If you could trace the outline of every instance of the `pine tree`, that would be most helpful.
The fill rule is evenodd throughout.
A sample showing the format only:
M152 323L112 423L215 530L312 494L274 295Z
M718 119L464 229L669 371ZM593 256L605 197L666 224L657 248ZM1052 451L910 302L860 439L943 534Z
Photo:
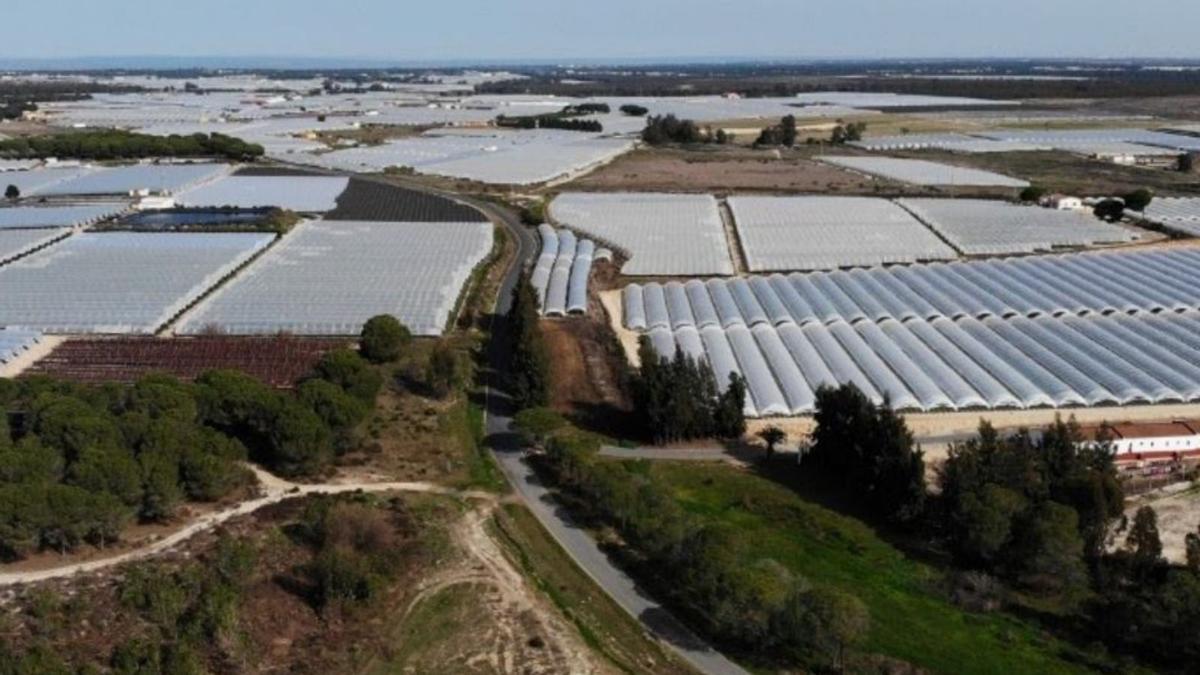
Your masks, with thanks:
M513 303L508 316L513 340L509 378L510 392L515 403L521 409L546 405L549 401L550 363L548 351L540 330L537 295L529 281L528 272L523 272L515 287Z

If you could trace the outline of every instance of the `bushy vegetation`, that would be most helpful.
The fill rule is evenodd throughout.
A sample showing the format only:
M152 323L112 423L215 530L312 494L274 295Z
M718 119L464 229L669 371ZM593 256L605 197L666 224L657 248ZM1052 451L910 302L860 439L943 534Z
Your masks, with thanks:
M194 387L164 376L150 376L129 387L85 387L39 379L26 380L18 384L0 379L0 410L15 412L15 429L0 423L0 551L5 559L21 558L43 549L67 553L87 542L101 548L118 540L124 527L133 520L160 521L171 518L185 500L217 501L250 480L237 461L246 457L244 444L205 425Z
M1047 193L1046 189L1042 187L1034 185L1030 185L1030 186L1023 188L1019 194L1019 198L1022 202L1033 203L1039 202Z
M536 294L529 280L528 272L523 272L513 290L513 303L508 314L509 330L512 341L509 370L507 374L507 389L517 409L543 406L549 403L550 393L550 359L548 349L539 326L540 313Z
M626 115L636 117L641 117L647 115L650 110L644 106L633 104L625 104L619 107L619 111Z
M839 145L847 143L861 141L867 126L865 122L853 122L846 124L839 124L835 126L831 132L830 142L835 145Z
M985 422L975 438L953 445L937 476L938 492L927 495L922 481L923 463L901 418L883 406L874 406L850 385L818 392L813 449L802 466L832 480L880 521L898 521L929 538L923 544L948 551L958 571L1002 582L993 594L1026 605L1020 597L1037 597L1037 607L1051 607L1077 625L1081 633L1102 636L1105 646L1161 668L1184 669L1200 655L1200 532L1189 540L1191 565L1171 566L1163 558L1154 511L1146 506L1127 524L1123 518L1124 496L1109 444L1103 437L1085 444L1074 421L1058 420L1036 434L1023 430L1003 436ZM1128 526L1124 546L1112 552L1111 538Z
M608 103L598 102L590 102L566 106L563 110L561 114L566 115L580 115L607 114L611 112L611 108Z
M408 328L392 315L377 315L365 322L361 330L360 339L360 352L367 360L377 364L392 362L399 358L403 349L411 342L412 336Z
M333 654L331 663L341 663L337 651L351 652L364 646L345 628L375 620L375 604L424 550L426 530L413 518L404 500L341 494L335 497L317 496L275 508L276 515L259 515L257 523L273 523L264 531L247 529L245 522L234 525L234 532L220 534L214 543L181 557L130 564L111 580L83 586L69 597L47 589L30 589L13 600L20 609L6 625L6 639L0 642L0 674L91 673L198 675L203 673L255 671L265 666L288 670L300 667L321 672L343 672L340 667L303 661ZM344 644L301 644L286 654L273 653L263 639L274 640L278 633L261 631L263 624L282 631L314 624L315 617L329 624L315 626L314 637L324 636L334 623ZM296 613L293 597L302 600L318 617L269 615L282 607Z
M102 130L59 133L41 136L21 137L0 141L0 158L23 159L56 157L95 160L108 160L154 158L219 158L237 161L252 161L265 154L262 146L219 133L159 136L116 130Z
M796 116L788 114L782 118L779 124L764 128L755 142L754 146L775 146L794 147L797 137Z
M555 129L595 133L603 132L603 124L597 120L589 119L577 119L574 113L563 112L540 115L508 117L510 116L499 115L496 121L497 126L521 129Z
M543 464L544 471L584 519L616 528L627 548L623 553L643 583L705 634L764 663L823 668L840 667L845 649L864 640L870 625L870 614L859 599L836 588L815 586L769 558L761 558L748 566L743 559L747 543L736 529L704 521L683 510L667 485L657 478L644 462L615 462L598 459L586 439L566 434L551 436Z
M650 116L642 133L641 137L644 142L655 147L671 143L684 144L692 144L704 142L705 138L700 129L694 121L677 119L673 114L660 116Z
M824 473L837 482L876 515L894 522L911 523L921 516L925 503L924 470L923 453L916 447L903 419L887 405L874 405L856 386L847 385L839 388L822 387L816 393L814 420L817 426L813 434L811 450L803 457L803 469Z
M19 381L0 380L0 410L10 411L17 423L10 428L7 415L0 418L0 550L5 558L20 558L43 549L67 553L85 543L102 547L118 540L129 522L170 520L184 501L218 501L253 480L239 462L249 457L284 475L312 474L324 470L347 441L350 430L368 414L381 383L380 376L353 351L330 351L293 394L279 391L237 371L208 371L191 384L163 375L146 376L133 385L82 386L40 378Z
M314 551L314 558L303 570L311 585L314 605L323 611L355 604L366 604L376 599L398 570L404 549L403 517L400 512L381 509L365 504L329 499L318 499L310 503L300 524L302 536Z
M744 413L746 386L740 376L733 374L724 392L719 391L716 377L707 362L695 360L678 349L671 360L658 354L646 335L639 339L640 368L631 383L635 414L644 436L658 443L664 443L701 438L736 438L744 433L746 427Z

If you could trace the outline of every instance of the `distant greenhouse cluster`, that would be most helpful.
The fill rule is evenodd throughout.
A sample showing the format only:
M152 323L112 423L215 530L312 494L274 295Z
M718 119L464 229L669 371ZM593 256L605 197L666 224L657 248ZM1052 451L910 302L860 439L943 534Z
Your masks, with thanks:
M53 246L0 268L0 325L35 329L49 333L108 333L141 334L154 333L272 241L272 235L249 233L217 233L213 234L112 232L76 234Z
M332 169L363 172L377 172L392 167L409 167L424 173L487 183L523 185L542 183L603 163L632 149L633 143L628 139L601 138L594 135L554 130L511 131L507 130L481 130L468 133L431 132L421 137L392 140L379 145L358 147L314 155L295 156L292 160Z
M832 197L826 196L780 197L736 196L728 199L749 269L757 272L820 269L953 259L957 254L925 226L896 204L883 199L864 197Z
M588 284L593 263L598 260L612 260L613 255L610 249L598 248L592 240L577 238L573 232L563 229L559 230L544 224L538 227L541 246L541 251L530 276L530 282L536 294L543 315L560 317L569 314L586 314L588 305Z
M1134 242L1139 237L1131 230L1076 211L1058 210L991 200L965 199L934 199L906 198L896 201L945 238L954 248L967 255L995 255L1042 252L1059 247L1080 247L1106 243Z
M819 160L838 166L919 186L955 186L1021 188L1029 186L1029 182L989 171L954 166L949 164L912 159L866 156L819 156Z
M773 323L846 322L946 318L1026 317L1200 310L1200 249L1189 248L1123 252L1066 254L1058 255L784 275L780 274L725 280L632 284L624 290L625 327L639 331L660 327Z
M630 257L621 272L627 275L732 275L734 270L718 204L713 197L706 195L635 193L564 193L552 201L547 212L554 221L621 249Z
M203 303L182 323L180 334L221 333L235 335L258 335L285 332L301 335L356 335L368 318L380 314L393 314L416 335L440 335L446 328L458 299L471 274L492 249L493 232L491 223L419 223L328 221L302 223L258 261Z

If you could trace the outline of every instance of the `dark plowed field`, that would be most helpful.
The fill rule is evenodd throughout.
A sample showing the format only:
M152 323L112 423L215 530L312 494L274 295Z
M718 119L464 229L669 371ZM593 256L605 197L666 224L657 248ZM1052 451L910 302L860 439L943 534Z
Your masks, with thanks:
M210 369L232 369L242 371L274 387L289 388L308 373L324 353L348 345L346 340L285 337L253 337L201 336L193 338L93 338L73 339L65 342L27 371L22 376L46 375L75 382L131 382L150 372L166 372L189 381Z
M473 222L486 220L483 215L474 209L448 199L391 185L357 179L352 179L348 187L337 200L338 208L326 215L325 220L413 222Z
M236 170L235 175L240 176L314 176L327 175L319 171L297 167L275 166L246 166Z

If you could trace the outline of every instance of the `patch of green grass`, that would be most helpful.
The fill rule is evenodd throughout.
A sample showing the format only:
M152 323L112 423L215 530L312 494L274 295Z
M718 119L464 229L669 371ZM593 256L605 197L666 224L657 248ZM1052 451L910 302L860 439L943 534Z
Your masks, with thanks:
M372 675L385 675L405 673L442 673L483 672L469 667L459 659L461 641L469 641L482 616L486 616L478 587L470 584L462 584L444 588L421 600L391 637L394 648L386 657L378 658L360 672Z
M921 668L940 673L967 674L1072 673L1089 671L1077 663L1081 656L1070 645L1050 637L1033 626L1004 613L974 614L961 610L939 595L940 573L932 567L911 560L862 522L804 500L793 492L766 479L725 466L691 463L656 463L652 470L667 483L685 509L706 521L725 523L744 535L746 561L770 557L815 584L837 588L857 596L870 608L871 628L862 650L910 662Z
M484 412L481 406L465 401L455 405L446 415L445 425L463 449L464 458L468 465L468 476L461 487L478 489L499 493L506 493L510 488L485 443L485 425Z

